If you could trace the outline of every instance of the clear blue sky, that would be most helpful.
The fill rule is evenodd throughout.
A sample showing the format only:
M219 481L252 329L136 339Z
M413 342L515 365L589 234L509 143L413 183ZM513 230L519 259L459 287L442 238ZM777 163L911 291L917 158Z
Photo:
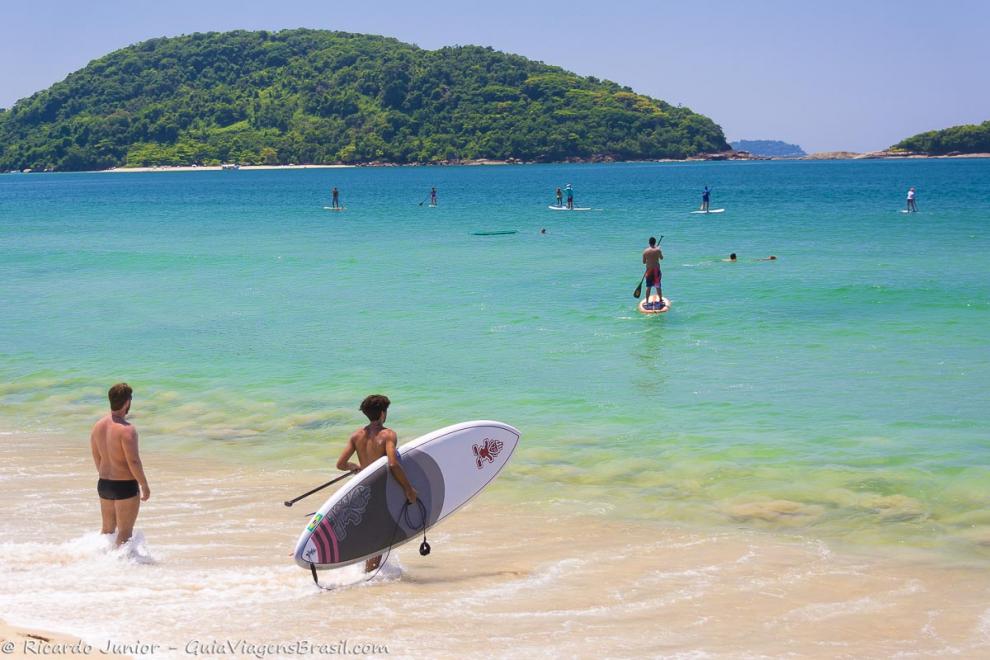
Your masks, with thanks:
M973 0L922 1L918 0L808 2L775 0L613 1L504 0L482 3L446 0L340 2L332 0L235 1L55 0L28 2L9 0L0 12L0 108L46 87L107 52L152 37L235 29L321 28L388 35L429 49L456 44L486 45L624 84L642 93L685 105L711 117L722 126L728 138L781 139L801 144L807 151L880 149L919 131L990 119L990 3Z

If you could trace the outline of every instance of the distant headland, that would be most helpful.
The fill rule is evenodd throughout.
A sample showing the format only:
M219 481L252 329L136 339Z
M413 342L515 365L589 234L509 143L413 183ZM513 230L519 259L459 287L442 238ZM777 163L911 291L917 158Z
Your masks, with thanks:
M780 158L798 158L806 155L806 152L798 145L792 144L777 140L738 140L730 143L732 148L737 151L747 152L756 156L762 156Z

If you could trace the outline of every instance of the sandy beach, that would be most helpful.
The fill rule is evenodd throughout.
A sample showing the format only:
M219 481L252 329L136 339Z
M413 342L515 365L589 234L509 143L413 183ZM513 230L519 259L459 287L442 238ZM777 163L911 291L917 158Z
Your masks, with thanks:
M412 545L395 551L383 573L368 584L356 566L320 576L335 592L320 592L289 556L295 539L322 494L286 509L281 501L322 481L332 470L297 471L239 463L232 449L219 460L192 459L160 450L146 451L145 462L154 495L143 507L133 548L115 553L99 535L93 469L84 438L8 435L1 451L0 497L23 502L6 523L11 532L0 546L0 577L9 587L0 597L0 616L16 625L56 629L98 647L133 649L139 644L160 645L156 653L136 652L135 656L182 657L236 640L249 646L363 644L374 654L461 657L483 648L494 657L546 655L630 657L639 655L737 657L741 654L808 657L977 656L990 650L990 582L981 568L935 562L922 555L861 553L837 549L814 539L636 523L590 511L589 504L548 498L523 505L505 505L498 484L430 533L433 555L420 558ZM353 612L374 613L358 624ZM38 520L45 520L46 534L38 536ZM18 640L26 627L8 633Z
M320 165L307 164L303 165L245 165L234 168L226 168L222 166L199 166L195 165L185 166L159 166L137 167L120 167L101 171L107 173L136 173L159 172L184 172L215 171L286 170L327 169L341 169L357 167L356 165L334 164Z
M23 658L43 656L60 656L116 658L129 658L133 656L107 652L107 646L97 646L75 637L28 628L12 626L0 619L0 650L4 657Z

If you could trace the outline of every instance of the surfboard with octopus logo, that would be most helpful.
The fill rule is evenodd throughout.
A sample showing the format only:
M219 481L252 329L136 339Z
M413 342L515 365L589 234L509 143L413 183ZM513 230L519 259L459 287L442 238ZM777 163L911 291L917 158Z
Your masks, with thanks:
M423 533L423 513L403 515L405 499L402 489L389 474L386 457L382 457L363 470L327 499L309 522L297 541L294 557L296 563L305 568L336 568L359 562L405 543ZM497 477L511 457L520 439L520 432L510 425L490 420L479 420L453 425L431 432L399 447L398 452L402 466L424 506L419 512L425 512L425 526L427 530L460 508Z

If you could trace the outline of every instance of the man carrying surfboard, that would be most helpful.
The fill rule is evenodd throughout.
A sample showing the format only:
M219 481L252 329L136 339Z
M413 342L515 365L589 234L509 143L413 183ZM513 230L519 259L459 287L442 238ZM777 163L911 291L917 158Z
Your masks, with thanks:
M651 288L656 287L659 302L655 306L659 308L664 306L661 288L662 273L660 267L660 262L663 258L663 254L661 248L657 245L657 241L655 237L649 237L649 247L643 250L642 260L646 267L645 279L646 287L646 300L649 301L651 294Z
M397 450L397 435L393 430L384 426L390 401L386 395L373 394L367 397L362 401L360 409L369 420L369 424L355 431L350 437L344 450L337 461L337 469L347 471L358 472L383 456L387 456L389 471L404 491L407 500L411 505L417 501L417 492L410 483L402 467ZM381 554L365 561L365 572L372 572L380 566ZM357 452L359 464L352 463L349 459Z

